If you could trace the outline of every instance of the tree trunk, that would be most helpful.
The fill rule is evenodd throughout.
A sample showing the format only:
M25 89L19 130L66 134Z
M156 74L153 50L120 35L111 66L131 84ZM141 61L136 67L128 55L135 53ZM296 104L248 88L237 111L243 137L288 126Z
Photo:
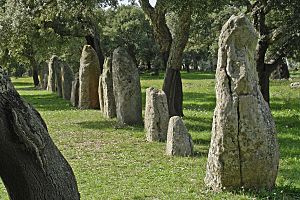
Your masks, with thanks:
M189 9L186 9L179 14L178 24L176 28L175 27L175 32L168 60L166 73L163 86L163 90L166 94L168 102L169 112L170 117L175 116L183 116L183 97L182 84L180 72L182 66L183 56L183 52L185 48L189 36L189 32L191 21L191 13Z
M183 99L182 82L181 78L180 71L179 69L167 68L165 78L164 77L163 90L167 97L169 112L170 117L175 116L184 116L183 111Z
M160 55L163 62L163 68L166 69L170 51L172 43L172 36L170 31L167 25L165 16L166 14L166 8L164 4L166 2L162 1L157 1L154 9L149 2L149 0L139 0L139 2L143 10L150 19L151 20L155 39L160 48Z
M149 59L147 62L147 70L150 71L151 71L151 61Z
M39 86L40 80L39 82L38 72L38 68L37 67L33 67L33 78L34 86L37 87Z
M190 65L191 64L187 63L185 65L186 72L189 73L190 73Z
M30 57L29 59L31 67L32 67L32 72L33 82L35 87L38 87L40 82L39 79L39 67L38 63L35 59L34 57Z
M46 125L39 113L21 98L7 79L3 78L0 71L0 113L2 113L0 116L0 175L7 190L8 194L12 200L19 200L58 199L75 200L80 198L74 174L71 168L65 159L59 151L49 136Z

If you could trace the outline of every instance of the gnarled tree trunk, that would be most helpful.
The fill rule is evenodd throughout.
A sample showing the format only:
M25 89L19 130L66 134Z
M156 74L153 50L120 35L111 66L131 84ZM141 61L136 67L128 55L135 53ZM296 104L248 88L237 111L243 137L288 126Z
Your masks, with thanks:
M150 5L149 0L139 0L140 3L143 10L149 17L152 23L155 38L160 47L160 52L163 62L164 67L166 67L166 72L163 86L163 90L167 96L170 117L175 116L183 116L183 97L182 84L180 72L182 64L183 56L183 52L185 47L188 40L191 21L191 11L188 7L181 10L178 14L178 21L173 38L168 26L167 26L165 17L167 10L166 1L161 0L157 0L155 8Z
M0 174L11 200L17 200L24 199L28 200L49 199L67 199L72 200L80 198L74 174L70 166L52 141L48 133L47 128L45 123L37 111L22 99L7 79L3 77L0 67L0 131Z

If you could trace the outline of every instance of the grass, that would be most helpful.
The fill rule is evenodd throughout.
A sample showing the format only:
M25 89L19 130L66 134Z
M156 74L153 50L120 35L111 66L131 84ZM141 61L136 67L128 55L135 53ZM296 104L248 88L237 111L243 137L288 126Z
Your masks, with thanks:
M212 118L215 105L214 80L214 75L210 73L183 73L184 107L184 121L195 143L195 155L191 157L169 157L165 155L165 143L146 143L143 127L121 127L116 124L115 119L111 120L103 118L99 110L79 110L72 107L70 103L46 91L34 90L30 78L12 79L20 94L38 110L47 123L51 137L71 165L75 173L81 195L82 200L103 199L300 199L300 94L300 90L293 90L289 88L290 81L271 81L271 109L277 125L281 156L279 172L276 184L276 188L272 191L263 191L259 193L244 191L214 193L206 189L203 181L205 174L207 155L209 147ZM145 105L145 89L151 86L161 88L163 76L153 77L144 74L141 78L143 101ZM0 199L8 199L4 186L0 183ZM294 74L294 80L300 80L300 74Z

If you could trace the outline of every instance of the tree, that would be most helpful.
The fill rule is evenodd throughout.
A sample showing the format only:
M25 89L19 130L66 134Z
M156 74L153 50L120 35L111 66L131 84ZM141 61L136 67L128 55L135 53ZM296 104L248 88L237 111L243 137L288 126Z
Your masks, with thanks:
M12 85L4 75L0 66L0 112L2 113L0 117L0 127L1 131L0 136L0 176L6 188L11 200L28 199L67 199L71 200L80 198L74 174L70 166L52 141L48 133L46 125L38 112L21 98Z
M34 14L37 9L34 4L26 4L11 0L6 2L0 10L0 34L1 32L0 45L1 49L3 49L1 57L8 55L10 59L14 58L17 62L32 68L33 74L34 85L39 86L38 71L40 62L48 60L53 54L57 54L59 52L64 59L69 62L74 63L74 60L77 60L80 55L80 47L82 44L81 39L62 37L56 34L51 30L41 28L40 23L40 19ZM3 62L3 58L1 64L9 66L10 61L7 58L5 62Z
M174 5L172 0L169 2L161 0L157 0L155 7L152 7L148 0L139 0L141 6L143 10L150 19L153 27L154 33L155 38L160 47L160 52L163 62L164 67L166 67L166 72L164 80L163 89L167 96L169 111L169 116L183 116L183 107L182 109L183 100L182 83L181 79L180 70L182 66L183 52L189 37L189 29L190 29L192 10L191 12L190 4L186 3L181 3L179 8L173 10L176 12L177 20L177 25L172 35L171 31L166 22L166 14L171 11Z
M137 63L144 62L151 66L151 62L155 56L157 50L157 46L154 40L153 32L148 20L147 21L144 13L139 6L132 6L124 5L117 8L118 9L111 8L105 11L105 24L102 25L103 35L103 43L102 41L104 52L109 56L112 54L113 50L120 46L126 46L127 48L131 48L130 51L136 59Z
M256 58L258 77L259 75L259 82L264 99L269 103L270 99L269 84L269 78L272 72L280 65L284 64L283 59L285 57L293 57L299 51L300 39L300 17L299 13L300 7L298 0L290 0L286 1L272 0L268 1L264 0L249 1L245 0L244 3L247 7L253 18L253 24L259 34L259 39Z

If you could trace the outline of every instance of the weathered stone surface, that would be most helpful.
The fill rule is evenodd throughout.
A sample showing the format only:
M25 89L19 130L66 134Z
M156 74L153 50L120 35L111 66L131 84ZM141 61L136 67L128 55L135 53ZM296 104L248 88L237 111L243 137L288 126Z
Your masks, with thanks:
M117 48L113 53L112 69L113 73L113 80L114 92L116 107L117 118L120 123L124 123L130 125L138 124L142 124L143 120L142 119L142 102L140 80L139 73L137 68L134 62L130 56L125 49L121 48Z
M80 61L79 78L79 103L78 107L82 109L99 109L99 105L98 88L99 83L100 69L99 60L95 51L90 45L85 45L83 49Z
M104 106L104 96L103 92L102 75L102 73L99 78L98 92L99 100L100 109L103 114Z
M56 78L56 74L55 70L60 68L60 64L59 59L56 55L52 56L48 64L49 71L48 78L48 83L47 90L52 92L56 92L57 91L56 88L56 81L55 76Z
M61 71L62 89L62 95L64 99L69 100L70 100L71 96L72 86L72 82L74 79L74 74L72 69L65 63L64 62L61 66Z
M40 65L39 73L40 85L41 89L47 89L48 81L48 72L49 74L48 64L45 62L41 62Z
M192 139L185 126L181 117L177 116L174 116L170 118L170 119L168 127L167 139L166 152L167 155L184 156L188 156L192 155L193 151L193 144Z
M78 105L79 97L79 73L77 72L74 77L74 81L72 81L71 97L70 100L71 104L75 107L79 106Z
M63 67L63 63L59 60L59 66L58 64L57 69L56 67L54 71L55 73L55 81L56 91L59 97L60 97L64 96L62 94L62 79L61 68Z
M290 86L291 88L295 89L300 88L300 82L293 82L295 83L291 83Z
M102 74L99 79L99 88L98 92L99 94L100 108L104 116L109 117L107 118L112 118L116 117L116 108L114 95L113 88L112 69L112 59L110 58L106 58L105 60L104 69Z
M165 141L167 137L167 133L169 120L169 114L168 109L167 98L164 92L161 90L156 89L151 87L146 90L146 97L145 118L145 129L147 134L146 135L147 141Z
M241 187L252 189L273 188L278 171L279 153L275 125L268 105L264 100L259 88L255 62L254 57L258 38L254 29L251 24L245 16L232 16L227 23L223 26L219 40L218 64L216 74L216 106L213 119L211 143L208 158L206 175L205 180L206 185L214 190L229 189L237 189Z

